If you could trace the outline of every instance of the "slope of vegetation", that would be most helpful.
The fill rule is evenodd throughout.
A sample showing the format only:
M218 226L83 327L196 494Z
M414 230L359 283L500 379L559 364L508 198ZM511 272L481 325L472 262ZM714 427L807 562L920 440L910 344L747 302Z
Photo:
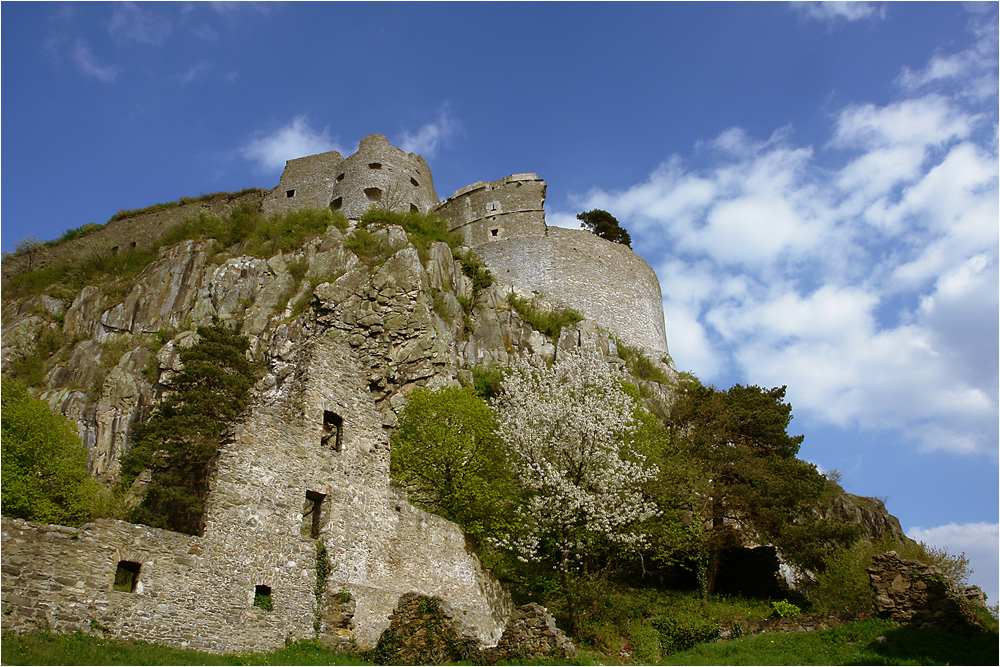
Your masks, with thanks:
M105 290L119 290L158 257L159 249L187 240L213 239L215 252L226 251L259 257L269 257L279 252L286 252L299 248L307 241L324 232L331 224L344 231L348 224L342 214L325 209L311 209L264 217L254 203L236 205L228 215L222 216L204 212L187 218L178 225L167 231L148 247L129 248L118 252L104 251L79 259L71 259L28 271L5 281L5 296L17 298L46 293L69 300L86 285L101 284Z

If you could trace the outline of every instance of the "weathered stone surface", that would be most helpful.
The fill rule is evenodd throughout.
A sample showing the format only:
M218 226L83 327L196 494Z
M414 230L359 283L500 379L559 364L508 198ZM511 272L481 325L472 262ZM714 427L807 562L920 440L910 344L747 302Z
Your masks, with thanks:
M979 590L972 586L959 590L952 581L945 577L941 569L918 561L901 559L896 552L891 551L874 557L868 573L877 615L904 623L909 623L921 628L937 628L960 630L981 625L972 608L985 605Z

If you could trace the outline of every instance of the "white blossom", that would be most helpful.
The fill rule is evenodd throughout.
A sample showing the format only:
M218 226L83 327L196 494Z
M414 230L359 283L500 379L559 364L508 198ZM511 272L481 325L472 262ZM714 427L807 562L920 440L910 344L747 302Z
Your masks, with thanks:
M503 394L497 405L499 431L515 458L522 484L532 493L525 509L527 530L497 543L516 552L521 559L539 560L543 544L560 555L561 567L566 568L600 538L624 545L637 545L644 537L631 526L657 513L653 503L643 498L639 485L655 477L657 470L632 448L632 437L637 425L634 419L635 401L621 389L622 380L597 353L562 353L553 365L520 363L505 380Z

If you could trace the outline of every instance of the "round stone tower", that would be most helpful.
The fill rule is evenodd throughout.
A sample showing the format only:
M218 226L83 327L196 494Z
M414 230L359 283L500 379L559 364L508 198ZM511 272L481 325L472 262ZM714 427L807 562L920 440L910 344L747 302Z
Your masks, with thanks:
M358 151L343 161L335 172L330 195L329 206L352 219L358 218L373 205L395 211L417 210L425 213L440 202L434 190L431 172L423 157L394 148L382 134L374 134L364 138L360 143Z
M362 139L358 151L345 159L336 151L288 160L279 185L269 193L263 205L264 214L269 215L307 208L330 208L341 212L350 219L359 219L372 205L396 211L418 210L425 213L440 203L434 188L431 172L423 157L394 148L382 134L373 134Z

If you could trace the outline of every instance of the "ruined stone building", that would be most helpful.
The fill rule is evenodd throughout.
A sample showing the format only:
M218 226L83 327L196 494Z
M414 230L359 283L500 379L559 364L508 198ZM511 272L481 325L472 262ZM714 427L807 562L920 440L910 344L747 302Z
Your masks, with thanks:
M275 649L291 638L318 636L329 644L375 645L401 595L412 592L444 598L486 646L497 642L512 611L509 594L480 564L457 525L413 507L390 483L388 428L412 387L457 385L473 366L553 353L558 349L590 345L613 357L616 339L645 350L657 363L668 354L659 284L653 270L629 249L582 231L547 227L544 214L545 182L531 173L463 187L441 203L426 162L373 134L347 159L333 152L288 161L279 185L258 200L265 214L327 206L357 220L371 205L438 213L484 258L498 281L475 308L476 327L464 330L458 297L471 294L471 284L445 244L434 244L424 264L399 227L375 232L395 253L384 265L372 269L343 247L344 234L333 227L302 249L270 258L230 257L213 264L209 242L187 241L161 251L118 302L94 286L84 288L68 303L46 295L4 304L4 363L30 349L40 330L57 329L77 344L48 374L39 396L80 425L94 475L113 480L133 421L149 413L178 362L177 349L190 343L194 326L218 319L239 324L255 356L268 364L251 409L223 442L211 479L203 536L191 536L106 519L74 529L3 518L3 630L49 627L61 631L97 632L217 652ZM550 342L503 305L509 291L580 310L587 320ZM142 244L171 222L160 212L146 218L118 220L94 236L66 243ZM143 337L165 331L178 332L162 349L151 349ZM108 341L137 341L122 355L108 360ZM331 571L324 578L316 566L320 543L328 555ZM160 375L152 385L143 372L152 363ZM305 268L305 280L286 268L296 262ZM302 313L291 305L304 297L310 306Z

